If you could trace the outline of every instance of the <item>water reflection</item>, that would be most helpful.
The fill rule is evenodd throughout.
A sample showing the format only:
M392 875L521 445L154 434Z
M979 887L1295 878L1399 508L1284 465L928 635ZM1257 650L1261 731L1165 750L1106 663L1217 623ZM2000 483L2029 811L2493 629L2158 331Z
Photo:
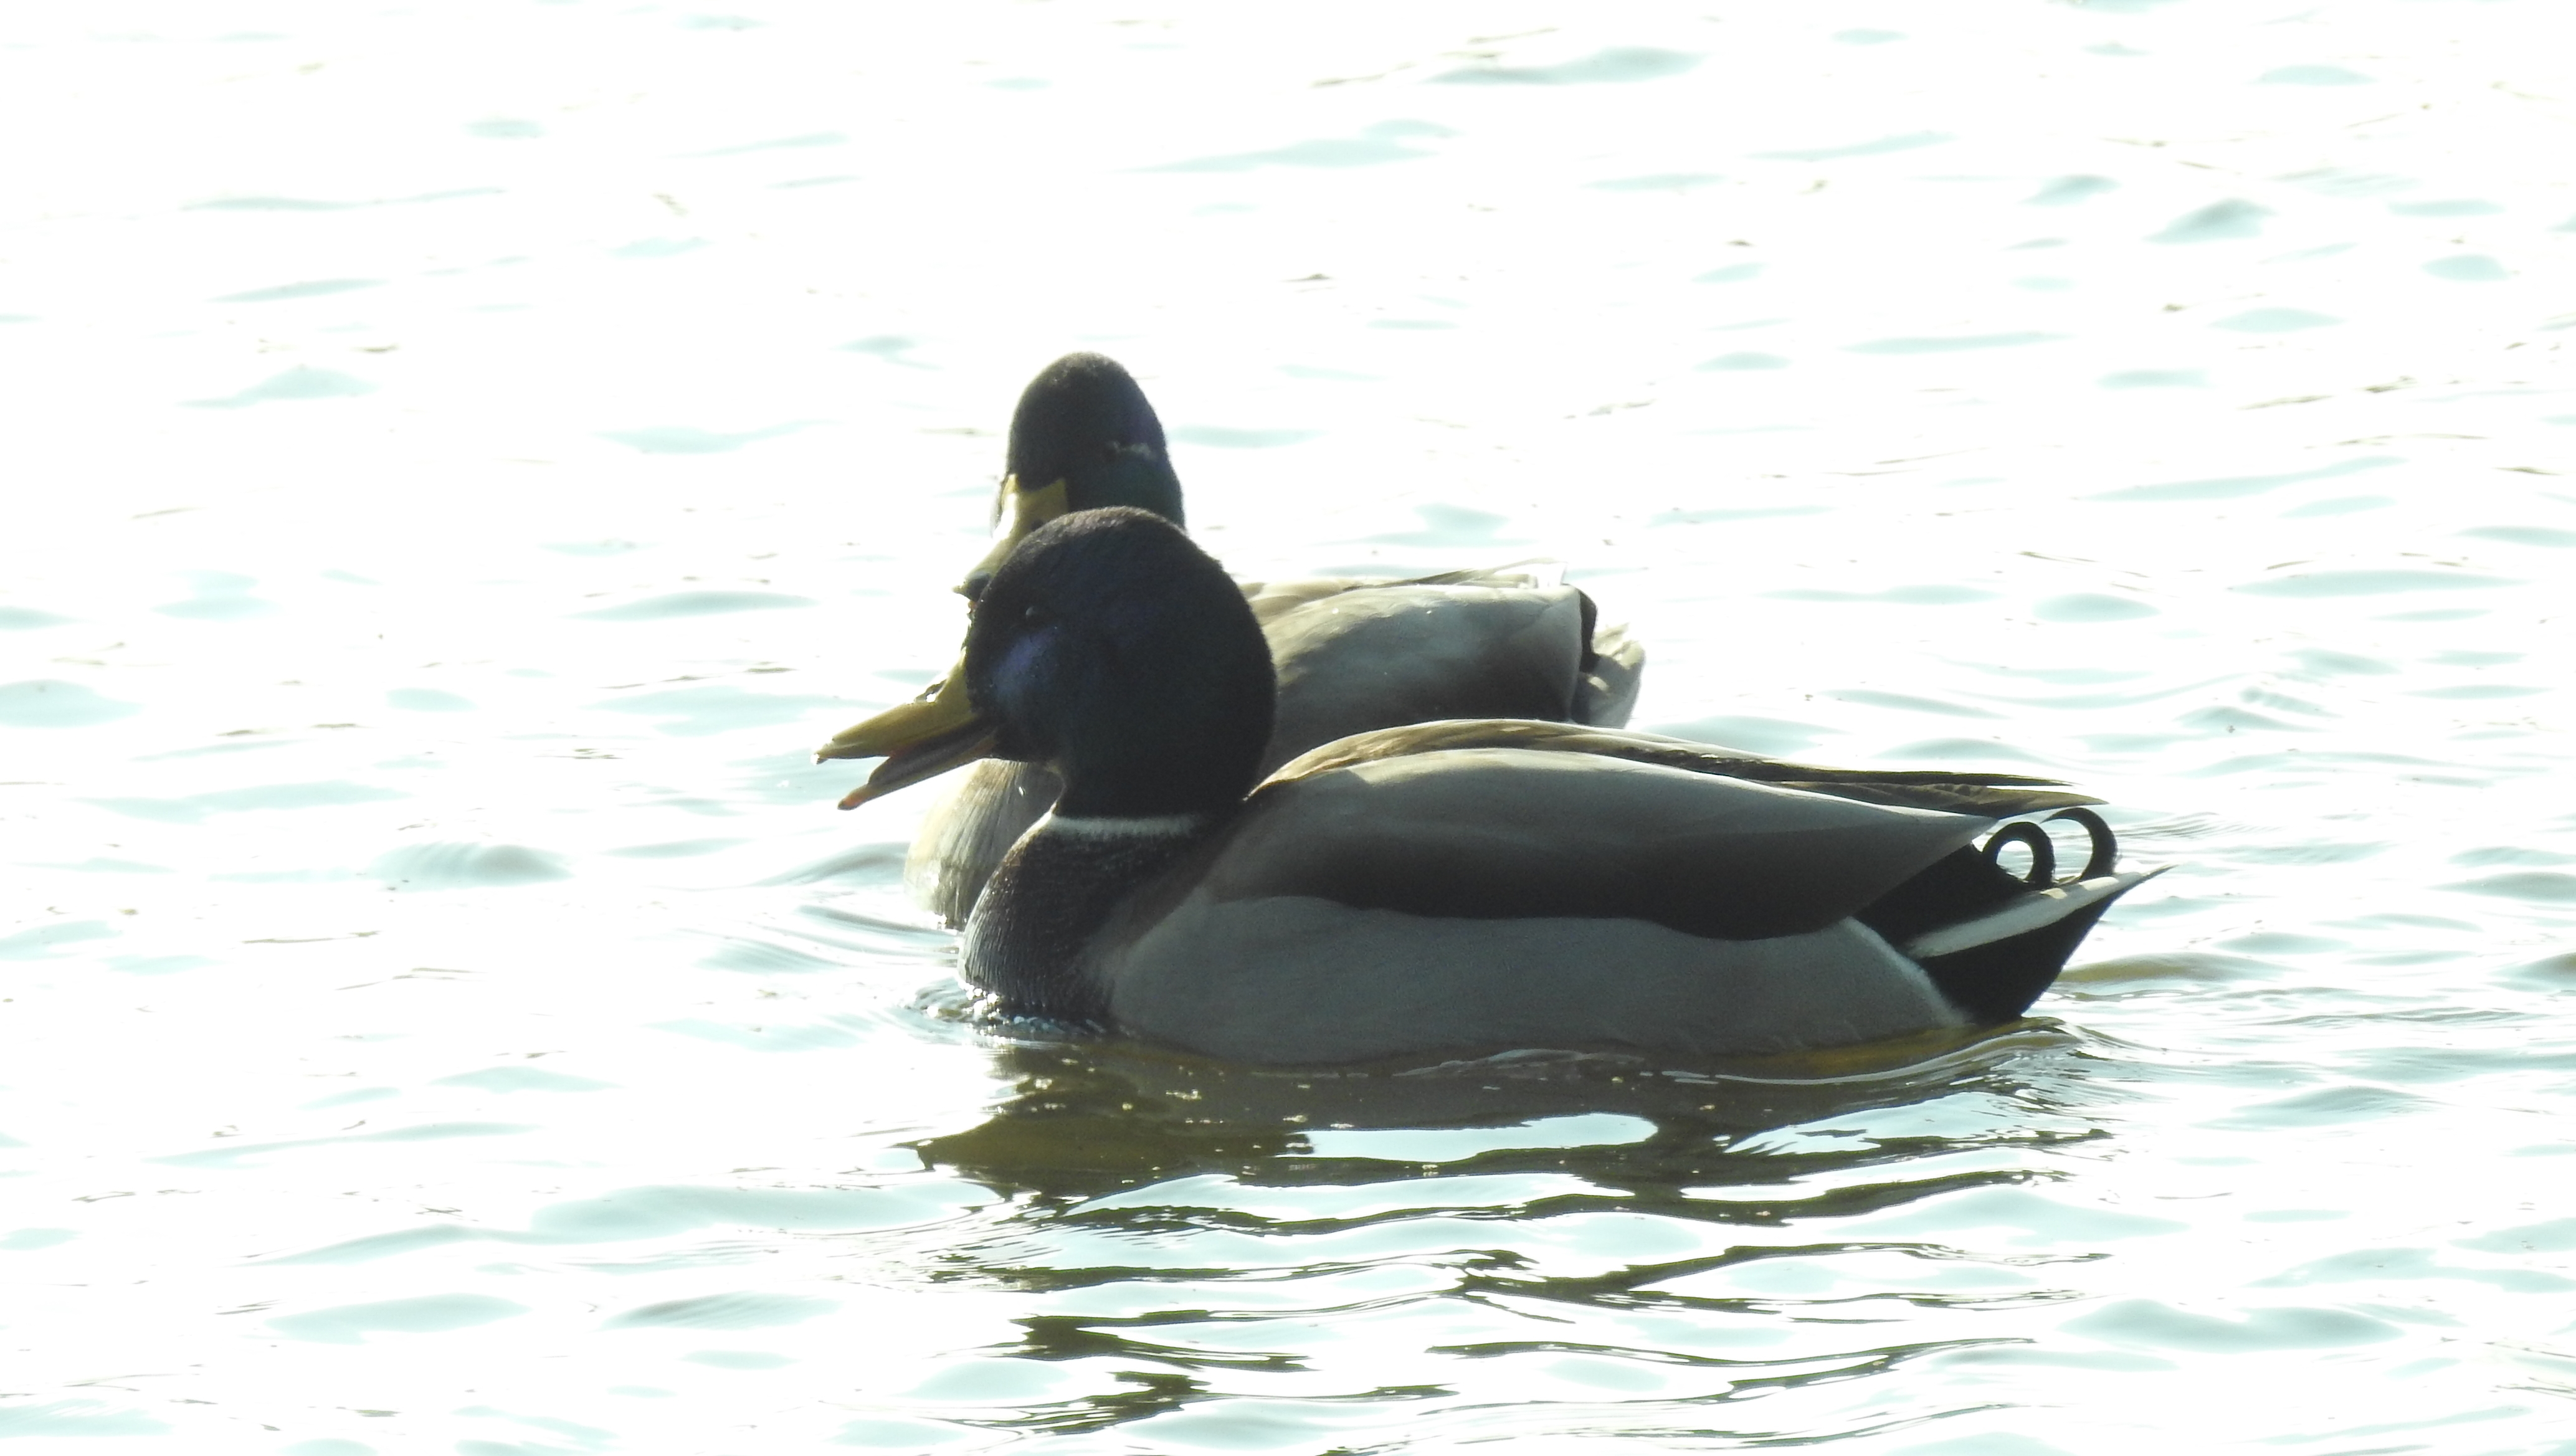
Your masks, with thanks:
M1301 1072L1253 1069L1126 1046L1027 1043L998 1052L995 1070L1014 1090L982 1125L915 1144L925 1163L1113 1225L1148 1209L1261 1206L1256 1188L1338 1189L1348 1196L1333 1218L1290 1222L1345 1226L1471 1205L1509 1216L1607 1210L1776 1228L1799 1218L1893 1207L1933 1193L2023 1178L2019 1165L1946 1169L1952 1155L2049 1148L2102 1134L2060 1105L2036 1069L2079 1057L2078 1040L2044 1019L1981 1034L1949 1033L1845 1051L1677 1069L1621 1053L1524 1053L1425 1067ZM1347 1199L1381 1186L1393 1201L1362 1216Z
M1998 1256L1915 1235L1854 1237L1853 1226L2044 1181L2049 1157L2108 1135L2086 1080L2098 1055L2054 1023L2034 1020L1998 1031L1804 1056L1674 1068L1619 1054L1527 1053L1438 1066L1301 1073L1226 1067L1130 1046L1029 1041L1000 1050L994 1068L1013 1090L981 1125L914 1144L924 1161L1004 1192L1019 1210L957 1252L956 1278L1088 1307L1019 1317L1019 1339L977 1355L1115 1369L1115 1387L962 1418L974 1425L1071 1433L1162 1418L1196 1406L1308 1438L1339 1426L1338 1402L1435 1403L1470 1430L1511 1384L1519 1429L1578 1431L1613 1418L1627 1434L1727 1425L1704 1405L1879 1373L1925 1355L2006 1342L1975 1334L1882 1343L1874 1307L1986 1312L2069 1297L2036 1272L2060 1256L2040 1252ZM1383 1357L1421 1339L1399 1363L1431 1378L1350 1383L1369 1362L1356 1347L1263 1344L1261 1330L1328 1319ZM1992 1211L2038 1248L2101 1231L2076 1211L2024 1200ZM1297 1377L1306 1405L1252 1376Z

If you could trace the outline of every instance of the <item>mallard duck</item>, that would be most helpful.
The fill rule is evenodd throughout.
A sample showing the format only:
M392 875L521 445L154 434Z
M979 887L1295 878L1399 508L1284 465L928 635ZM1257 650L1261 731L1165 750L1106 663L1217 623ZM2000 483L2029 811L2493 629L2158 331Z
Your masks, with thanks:
M1600 629L1590 597L1538 574L1503 568L1397 580L1338 578L1246 583L1240 588L1269 642L1278 682L1278 712L1261 762L1265 772L1322 743L1367 729L1442 718L1529 717L1617 727L1625 723L1638 691L1644 652L1619 628ZM999 565L1030 532L1067 512L1124 505L1184 524L1181 492L1158 416L1130 373L1103 354L1075 352L1048 364L1025 389L1013 415L996 515L999 539L958 589L974 601ZM1046 812L1061 786L1036 765L988 762L963 775L926 817L907 858L906 881L920 902L952 925L962 925L988 875L1013 843ZM874 757L905 738L919 714L942 715L941 684L911 703L845 731L817 751L818 759Z
M984 755L1047 767L1063 784L1055 806L1010 848L969 916L960 971L1003 1011L1079 1022L1233 1061L1325 1065L1485 1049L1608 1045L1708 1054L1803 1050L2016 1019L2047 986L2107 906L2149 874L2115 870L2116 843L2086 797L2044 780L2002 774L1848 771L1788 763L1648 734L1521 719L1450 720L1379 729L1334 740L1264 776L1277 678L1258 617L1218 564L1167 521L1137 509L1074 512L1037 529L995 570L974 614L945 717L925 713L853 799L862 802ZM2055 811L2087 829L2090 862L2060 883L2045 831L1999 820ZM1997 851L2015 841L2032 850L2027 877L2002 869Z

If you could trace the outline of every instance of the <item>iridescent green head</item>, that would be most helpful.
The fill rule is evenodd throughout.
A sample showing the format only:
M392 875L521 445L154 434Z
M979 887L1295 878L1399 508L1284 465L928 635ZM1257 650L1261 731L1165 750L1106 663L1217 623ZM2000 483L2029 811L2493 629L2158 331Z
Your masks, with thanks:
M1007 524L992 550L959 588L971 598L979 596L997 566L1030 531L1066 513L1115 506L1141 508L1180 526L1185 524L1180 485L1170 463L1161 423L1134 378L1117 362L1097 353L1077 352L1058 359L1039 372L1022 394L1011 424L1005 474L996 508L996 522Z

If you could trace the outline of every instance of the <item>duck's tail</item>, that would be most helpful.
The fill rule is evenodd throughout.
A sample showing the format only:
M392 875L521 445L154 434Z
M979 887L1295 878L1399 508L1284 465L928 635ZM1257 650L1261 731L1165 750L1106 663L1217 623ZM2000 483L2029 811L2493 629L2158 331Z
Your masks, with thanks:
M1597 614L1587 594L1583 599L1586 651L1572 700L1571 720L1591 727L1616 729L1625 728L1638 698L1645 661L1643 644L1636 642L1625 625L1597 626Z
M1985 915L1931 932L1899 947L1921 965L1946 998L1978 1023L1997 1024L2019 1018L2056 978L2094 924L2122 893L2164 871L2162 867L2084 879L2021 895Z
M2087 831L2091 849L2083 870L2063 881L2056 880L2053 848L2044 829L2028 820L2005 825L1981 847L1957 850L1859 917L1923 968L1947 1000L1977 1023L1996 1024L2018 1018L2050 986L2087 934L2116 899L2164 870L2118 871L2116 841L2107 824L2090 811L2075 807L2051 817L2076 821ZM2003 846L2019 843L2031 852L2032 863L2026 875L2012 875L1996 862Z

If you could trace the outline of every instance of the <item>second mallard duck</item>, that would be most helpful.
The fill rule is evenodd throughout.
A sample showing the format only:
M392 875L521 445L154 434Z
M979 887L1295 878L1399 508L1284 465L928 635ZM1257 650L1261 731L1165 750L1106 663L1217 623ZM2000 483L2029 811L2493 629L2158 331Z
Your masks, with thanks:
M1626 723L1641 679L1644 651L1619 628L1600 629L1589 597L1536 574L1506 568L1400 580L1342 578L1246 583L1241 588L1268 641L1278 680L1278 712L1260 763L1266 771L1322 743L1356 732L1448 717L1526 717L1616 727ZM1142 508L1180 526L1185 511L1160 420L1129 371L1102 354L1077 352L1052 362L1028 384L1013 415L996 517L1003 528L990 554L969 573L960 591L977 599L996 568L1031 531L1068 512L1116 506ZM963 773L928 814L907 859L906 879L920 902L953 925L962 924L1002 853L1053 803L1059 787L1048 770L996 761ZM938 690L843 732L817 752L818 758L870 758L956 718L958 701Z
M1049 768L1064 785L1054 809L1010 849L970 915L960 969L1004 1010L1081 1021L1231 1060L1312 1065L1519 1047L1624 1046L1699 1053L1793 1051L2015 1019L2047 987L2102 912L2148 874L2116 871L2113 838L2082 796L2020 775L1840 771L1755 758L1669 738L1526 720L1440 721L1341 738L1262 778L1276 688L1271 655L1253 610L1219 566L1166 521L1130 508L1075 513L1037 530L995 571L973 619L954 692L963 713L907 742L891 742L861 801L986 754ZM2093 848L2081 874L2059 883L2043 831L1996 821L2054 811L2083 823ZM2000 868L1997 850L2025 843L2036 862L2026 878Z

